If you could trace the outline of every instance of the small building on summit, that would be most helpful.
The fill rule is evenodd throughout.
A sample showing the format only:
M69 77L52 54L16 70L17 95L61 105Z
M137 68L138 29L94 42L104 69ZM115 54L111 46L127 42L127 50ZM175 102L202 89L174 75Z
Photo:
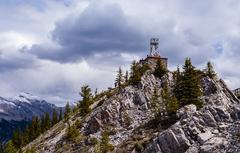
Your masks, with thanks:
M158 61L160 61L165 68L167 69L168 65L167 66L168 62L168 59L160 56L160 54L158 50L159 40L158 38L151 38L150 41L150 54L148 55L147 56L145 59L141 59L140 62L142 64L146 64L146 63L150 65L153 65L155 67Z

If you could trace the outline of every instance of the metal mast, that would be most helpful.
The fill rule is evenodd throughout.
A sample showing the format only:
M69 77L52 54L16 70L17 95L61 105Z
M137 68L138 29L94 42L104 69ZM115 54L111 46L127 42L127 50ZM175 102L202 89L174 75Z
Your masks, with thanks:
M158 52L159 39L157 38L151 38L150 41L150 56L156 57L160 57L159 50Z

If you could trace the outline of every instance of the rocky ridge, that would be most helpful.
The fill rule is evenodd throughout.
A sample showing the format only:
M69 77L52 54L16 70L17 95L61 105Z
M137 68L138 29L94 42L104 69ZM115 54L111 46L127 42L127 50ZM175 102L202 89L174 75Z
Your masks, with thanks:
M234 96L221 79L216 79L212 80L208 78L203 78L204 95L202 98L205 104L203 108L198 111L194 105L189 105L182 108L178 111L179 118L181 117L179 121L163 132L159 133L159 135L152 141L144 152L173 153L179 153L183 152L190 153L207 153L214 152L212 153L233 152L240 152L239 139L240 139L239 134L240 130L239 123L240 112L239 111L239 103L238 99Z
M129 152L134 153L138 152L153 153L193 153L198 152L202 153L219 152L240 152L238 142L240 138L239 129L240 108L238 99L233 94L222 80L216 77L213 79L206 77L202 79L202 88L204 95L202 99L204 103L204 107L199 110L197 110L195 105L188 105L178 110L179 120L168 128L159 128L155 130L144 128L154 117L154 111L151 105L151 99L155 86L161 91L163 82L167 82L170 88L173 86L172 73L170 72L161 79L156 78L149 72L142 76L141 83L137 86L126 86L120 91L110 91L110 96L106 95L102 97L91 106L93 110L87 117L83 118L77 113L73 114L68 122L61 122L29 144L24 149L34 147L36 151L41 153L62 152L76 153L81 152L96 152L97 146L90 145L89 141L94 138L99 141L102 132L106 130L110 131L110 142L115 148L113 152ZM83 125L78 129L81 133L81 138L74 142L70 142L66 140L66 131L68 124L74 124L78 119ZM142 143L139 150L139 143Z

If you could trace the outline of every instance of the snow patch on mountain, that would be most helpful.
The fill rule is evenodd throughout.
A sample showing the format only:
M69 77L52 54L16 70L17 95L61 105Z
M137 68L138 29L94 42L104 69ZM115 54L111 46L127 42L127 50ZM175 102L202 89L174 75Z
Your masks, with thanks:
M29 93L20 93L20 94L16 96L11 100L23 102L31 104L32 101L35 100L42 101L42 99L41 99L37 96L32 95Z
M0 113L3 112L4 112L4 110L0 108Z
M0 98L0 105L3 104L16 106L13 102L1 97Z
M3 119L10 121L11 120L19 121L22 120L32 120L30 119L34 116L40 116L47 112L51 113L54 109L58 109L57 108L54 104L49 103L46 101L42 99L37 96L32 95L28 93L20 93L20 94L16 96L13 98L6 98L0 97L0 120Z

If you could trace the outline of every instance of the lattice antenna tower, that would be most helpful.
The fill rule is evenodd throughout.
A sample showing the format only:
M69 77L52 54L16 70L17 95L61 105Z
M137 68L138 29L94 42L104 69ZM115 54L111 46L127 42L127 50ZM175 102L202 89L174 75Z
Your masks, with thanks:
M160 55L158 50L159 40L158 38L151 38L150 41L150 56L154 56L159 57Z

